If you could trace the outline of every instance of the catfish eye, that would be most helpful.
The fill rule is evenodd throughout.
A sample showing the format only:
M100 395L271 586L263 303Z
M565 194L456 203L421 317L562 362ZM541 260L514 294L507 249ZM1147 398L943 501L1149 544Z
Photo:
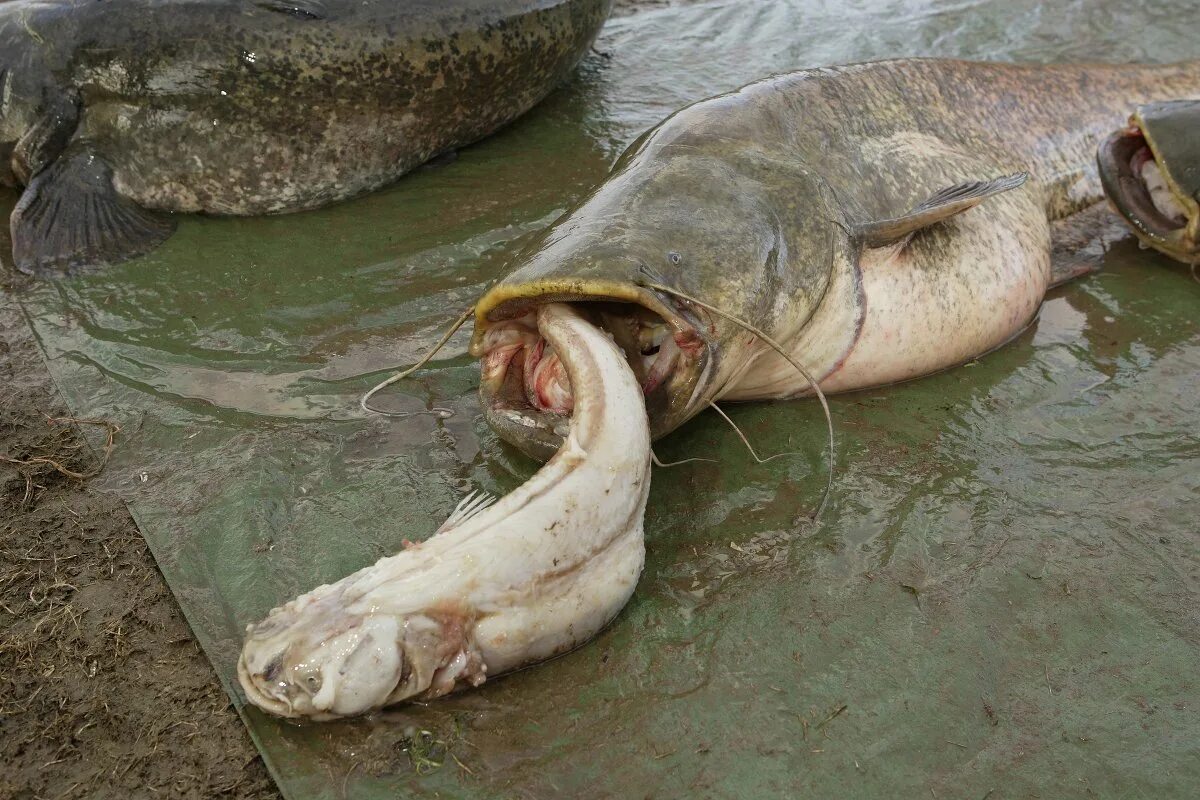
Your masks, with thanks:
M681 255L675 251L671 251L666 255L668 255L668 259L672 265L678 265L681 263L682 259Z
M296 681L302 689L313 695L320 691L322 684L322 676L319 668L314 665L307 665L298 670L294 674Z

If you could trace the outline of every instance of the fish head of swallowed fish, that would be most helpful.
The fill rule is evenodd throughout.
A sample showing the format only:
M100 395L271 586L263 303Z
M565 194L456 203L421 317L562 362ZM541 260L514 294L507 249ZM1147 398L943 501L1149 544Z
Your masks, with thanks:
M1142 243L1186 264L1200 262L1200 100L1180 100L1147 104L1137 109L1126 126L1112 134L1098 150L1099 171L1108 199L1129 224Z
M272 611L262 622L249 626L238 667L239 680L251 703L280 716L321 720L356 715L416 696L433 697L450 691L459 679L482 683L482 668L457 643L447 616L423 613L402 616L386 613L357 613L345 597L349 580L319 588Z
M799 163L783 162L732 140L691 137L690 127L669 120L627 151L610 178L521 253L519 267L491 288L477 303L471 353L482 360L480 394L486 419L499 436L535 458L546 460L557 450L567 429L572 394L560 362L537 331L535 309L544 303L567 302L587 310L623 350L644 391L652 437L665 435L702 410L764 349L762 341L705 304L747 320L773 336L786 337L803 325L819 302L830 279L833 248L849 241L832 219L832 199L822 179Z

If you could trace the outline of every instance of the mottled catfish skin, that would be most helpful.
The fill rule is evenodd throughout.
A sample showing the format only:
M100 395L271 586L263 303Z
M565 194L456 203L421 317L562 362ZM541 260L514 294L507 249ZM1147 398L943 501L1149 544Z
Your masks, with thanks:
M500 435L539 459L557 447L566 400L549 395L529 364L539 347L527 315L542 302L596 302L643 382L654 437L672 430L716 400L787 398L812 391L793 367L746 331L722 317L648 284L663 284L750 321L783 344L829 393L907 380L968 361L1005 343L1031 322L1048 288L1072 275L1051 265L1051 225L1103 199L1095 161L1097 146L1138 104L1200 93L1200 64L1035 66L938 60L901 60L804 71L771 78L683 109L637 141L619 161L608 179L534 243L519 266L477 302L472 352L483 359L482 401L487 418Z
M12 220L15 263L29 273L69 270L123 260L153 248L172 232L171 222L153 211L253 215L310 209L376 189L439 154L479 139L526 111L563 80L587 50L610 11L612 0L67 0L10 0L0 3L0 183L27 187Z
M561 653L589 640L621 610L634 590L644 562L643 519L649 487L650 441L640 389L621 353L604 334L570 306L543 305L537 321L576 390L566 443L552 460L523 485L491 506L467 500L433 537L334 583L318 588L272 611L262 623L250 626L237 671L249 701L275 715L321 719L357 714L407 699L430 699L461 687L478 686L487 678Z

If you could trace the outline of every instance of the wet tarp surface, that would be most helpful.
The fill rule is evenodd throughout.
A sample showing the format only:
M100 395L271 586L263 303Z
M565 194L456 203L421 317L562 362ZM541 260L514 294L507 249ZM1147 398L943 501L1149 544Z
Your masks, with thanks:
M580 651L445 700L344 723L295 726L243 708L244 717L285 794L292 798L513 797L1191 797L1200 783L1200 537L1196 531L1200 490L1200 287L1189 273L1123 239L1109 250L1102 274L1053 292L1036 327L980 362L910 384L833 399L842 473L820 526L793 521L816 502L823 480L823 420L815 402L736 407L731 413L761 450L802 454L757 466L720 421L706 414L660 445L660 456L720 459L656 472L646 522L649 560L635 597L613 626ZM1185 3L865 2L749 3L727 0L613 19L571 85L501 134L388 190L317 213L258 220L183 219L178 235L152 256L91 278L38 286L20 299L75 414L114 419L125 429L105 479L127 499L190 623L239 706L234 667L243 628L278 603L429 535L468 489L507 493L538 466L499 442L481 420L464 330L431 368L380 401L399 411L451 407L454 417L367 418L356 398L393 365L413 362L461 309L509 266L512 252L597 181L632 138L679 106L773 72L828 63L918 54L1018 60L1164 60L1200 55Z

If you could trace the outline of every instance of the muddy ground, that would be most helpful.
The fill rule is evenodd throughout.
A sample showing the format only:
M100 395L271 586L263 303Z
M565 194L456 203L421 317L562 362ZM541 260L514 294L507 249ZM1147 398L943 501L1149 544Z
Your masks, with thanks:
M10 283L0 303L0 658L0 798L209 797L277 797L273 784L205 656L196 643L125 506L117 498L91 489L85 476L100 467L100 457L86 447L55 390L27 325L12 300Z
M38 349L13 299L23 281L0 267L0 766L0 800L131 797L212 798L275 798L279 796L248 735L191 632L123 502L89 487L87 476L102 466L102 455L89 451L54 387ZM680 0L618 0L616 14L669 5Z

